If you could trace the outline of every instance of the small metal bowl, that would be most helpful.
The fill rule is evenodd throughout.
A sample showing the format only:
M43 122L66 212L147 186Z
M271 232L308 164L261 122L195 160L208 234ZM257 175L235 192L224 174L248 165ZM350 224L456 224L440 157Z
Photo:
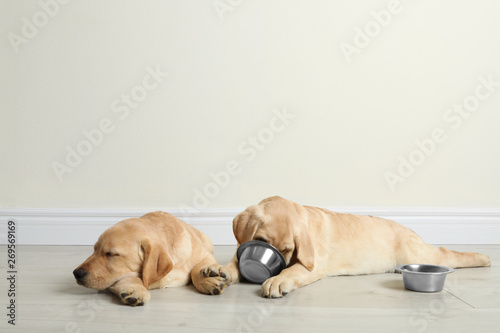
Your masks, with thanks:
M420 292L440 292L443 288L447 274L454 272L452 268L444 266L421 264L408 264L396 266L396 270L402 273L403 277L404 287L408 290Z
M259 241L249 241L240 245L237 251L237 258L239 262L239 269L242 276L248 281L254 283L261 284L269 278L279 274L286 266L285 259L279 251L271 245L265 242Z

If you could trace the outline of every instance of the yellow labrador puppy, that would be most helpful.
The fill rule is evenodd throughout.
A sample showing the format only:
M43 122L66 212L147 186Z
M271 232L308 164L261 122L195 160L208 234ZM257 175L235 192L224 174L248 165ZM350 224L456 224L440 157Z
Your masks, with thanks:
M210 240L205 234L168 213L162 212L155 212L144 215L140 218L132 218L119 222L104 232L99 238L94 247L94 253L73 272L78 284L87 287L99 290L109 290L120 297L123 303L132 306L143 305L151 299L149 289L155 289L187 285L192 281L197 289L206 294L217 294L222 292L224 276L212 276L206 271L200 275L202 268L218 262L213 255L213 246Z
M352 275L393 272L398 264L421 263L443 265L455 268L466 267L490 266L490 259L486 255L475 253L462 253L428 245L413 231L395 222L377 217L336 213L320 208L300 205L280 197L272 197L263 200L257 205L251 206L234 218L233 229L238 245L251 240L259 240L269 243L278 249L286 259L287 267L280 274L265 281L262 285L262 296L272 298L279 298L296 289L318 280L325 276ZM201 275L224 276L224 286L237 282L240 279L236 254L228 266L211 265L202 270Z

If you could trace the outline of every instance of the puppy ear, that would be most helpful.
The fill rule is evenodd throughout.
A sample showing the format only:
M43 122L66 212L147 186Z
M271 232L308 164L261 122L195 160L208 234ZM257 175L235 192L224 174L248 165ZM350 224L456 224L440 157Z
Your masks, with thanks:
M238 214L233 220L233 232L236 239L239 245L247 241L252 240L255 234L262 223L252 214L247 210Z
M159 246L154 246L147 240L141 242L141 247L144 253L144 257L142 273L142 279L144 286L148 289L151 284L156 281L167 275L169 271L173 268L173 264L171 259L168 255L163 247Z
M314 249L311 239L306 229L301 232L298 236L296 236L294 240L295 244L295 248L297 260L305 267L311 272L314 268L314 260L315 256Z

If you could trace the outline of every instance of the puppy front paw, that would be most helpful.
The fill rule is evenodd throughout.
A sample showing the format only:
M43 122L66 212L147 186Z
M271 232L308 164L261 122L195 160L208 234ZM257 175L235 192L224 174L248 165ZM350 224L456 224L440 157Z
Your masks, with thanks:
M232 279L231 275L225 267L220 265L214 264L201 269L200 274L200 278L196 286L198 290L206 294L218 295L223 293L226 287L231 283Z
M149 291L145 287L134 286L129 288L119 291L119 296L123 304L134 306L141 306L145 304L149 301L151 296Z
M268 298L279 298L283 297L290 292L295 289L294 284L292 280L282 276L278 275L267 280L262 284L262 296Z

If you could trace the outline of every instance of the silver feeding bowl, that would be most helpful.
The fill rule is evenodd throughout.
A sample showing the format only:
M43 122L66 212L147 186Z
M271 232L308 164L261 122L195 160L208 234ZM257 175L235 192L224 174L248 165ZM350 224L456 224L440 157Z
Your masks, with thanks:
M447 274L454 272L454 269L444 266L421 264L406 264L397 266L396 270L402 273L403 277L404 287L408 290L420 292L440 292L443 288Z
M248 281L254 283L261 284L269 278L279 274L286 266L285 259L279 251L271 245L265 242L259 241L248 241L240 245L237 251L237 258L239 262L239 269L242 276Z

